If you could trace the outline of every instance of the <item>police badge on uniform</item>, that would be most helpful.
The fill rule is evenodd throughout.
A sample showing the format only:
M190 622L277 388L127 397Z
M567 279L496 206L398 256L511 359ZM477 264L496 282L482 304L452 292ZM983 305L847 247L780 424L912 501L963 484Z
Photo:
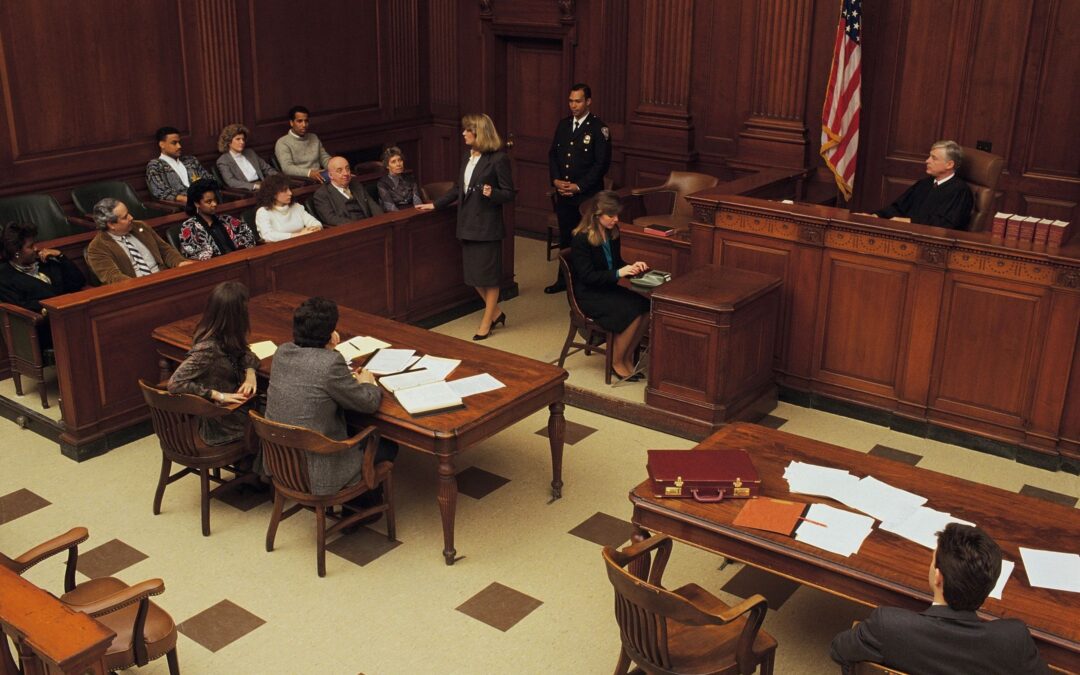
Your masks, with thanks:
M587 145L590 144L591 140L591 136L590 134L586 134L583 138L583 143Z
M606 141L610 139L610 133L608 127L604 126L606 127L602 127L601 131Z

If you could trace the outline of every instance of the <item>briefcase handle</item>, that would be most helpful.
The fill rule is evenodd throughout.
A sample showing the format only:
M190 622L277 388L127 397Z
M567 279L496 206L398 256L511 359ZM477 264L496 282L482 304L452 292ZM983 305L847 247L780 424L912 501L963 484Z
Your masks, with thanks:
M723 497L723 489L718 488L717 493L715 497L707 497L700 495L698 488L693 488L691 493L695 501L702 503L714 503L722 501Z

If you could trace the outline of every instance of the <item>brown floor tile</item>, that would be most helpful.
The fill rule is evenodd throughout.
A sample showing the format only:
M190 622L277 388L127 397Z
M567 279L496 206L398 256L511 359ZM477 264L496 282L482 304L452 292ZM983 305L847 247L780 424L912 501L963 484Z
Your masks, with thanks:
M756 422L756 424L773 429L778 429L783 425L787 423L787 419L778 417L773 415L767 415Z
M362 527L354 533L342 535L326 546L326 550L359 566L365 565L400 545L400 541L390 541L384 532L366 527ZM385 528L385 519L378 525Z
M178 630L186 636L212 652L216 652L264 624L264 620L226 599L186 620L177 626Z
M272 489L262 492L258 492L240 487L235 489L228 491L221 496L219 500L241 511L246 512L265 503L272 503L273 499L273 493Z
M473 466L460 471L457 475L458 492L478 500L486 496L509 482L509 479Z
M506 586L494 582L455 609L503 632L508 630L543 603L536 599Z
M746 598L756 594L760 594L767 598L769 609L778 610L801 585L785 578L771 574L750 566L746 565L738 572L722 587L723 591L741 598Z
M113 576L117 573L147 558L147 555L117 539L115 539L85 552L80 552L77 565L77 570L91 579Z
M913 466L923 459L921 455L900 450L878 444L871 449L868 454L888 459Z
M49 505L50 502L27 489L20 489L0 497L0 525L7 523Z
M1034 486L1025 484L1019 492L1024 495L1041 499L1066 506L1071 508L1076 506L1078 499L1067 495L1055 492Z
M564 444L569 445L573 445L597 431L597 429L567 420L565 421ZM546 426L541 429L536 431L535 434L548 438L548 430Z
M568 532L569 533L602 546L611 546L618 547L631 538L634 529L630 522L622 520L601 512L597 512Z

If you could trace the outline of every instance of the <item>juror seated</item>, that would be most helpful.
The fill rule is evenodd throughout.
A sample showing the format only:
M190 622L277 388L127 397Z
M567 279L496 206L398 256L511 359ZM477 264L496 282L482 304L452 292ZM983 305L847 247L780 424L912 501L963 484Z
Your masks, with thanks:
M889 206L872 214L881 217L952 229L967 229L974 203L972 191L956 174L963 161L963 150L955 141L939 141L933 144L925 163L927 176L914 184Z
M154 230L141 221L134 221L125 204L113 198L105 198L98 202L93 209L93 215L98 232L88 245L86 253L86 264L102 284L110 284L152 274L161 270L194 264L187 260L174 248L158 236Z

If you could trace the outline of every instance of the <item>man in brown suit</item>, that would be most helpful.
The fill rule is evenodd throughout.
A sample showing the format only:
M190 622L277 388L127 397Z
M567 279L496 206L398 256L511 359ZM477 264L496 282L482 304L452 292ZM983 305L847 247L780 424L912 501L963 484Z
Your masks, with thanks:
M93 216L99 232L86 249L86 263L95 276L105 285L151 274L161 270L192 264L191 260L186 260L177 250L159 237L153 230L141 221L134 221L125 204L113 198L105 198L98 202L93 209Z

